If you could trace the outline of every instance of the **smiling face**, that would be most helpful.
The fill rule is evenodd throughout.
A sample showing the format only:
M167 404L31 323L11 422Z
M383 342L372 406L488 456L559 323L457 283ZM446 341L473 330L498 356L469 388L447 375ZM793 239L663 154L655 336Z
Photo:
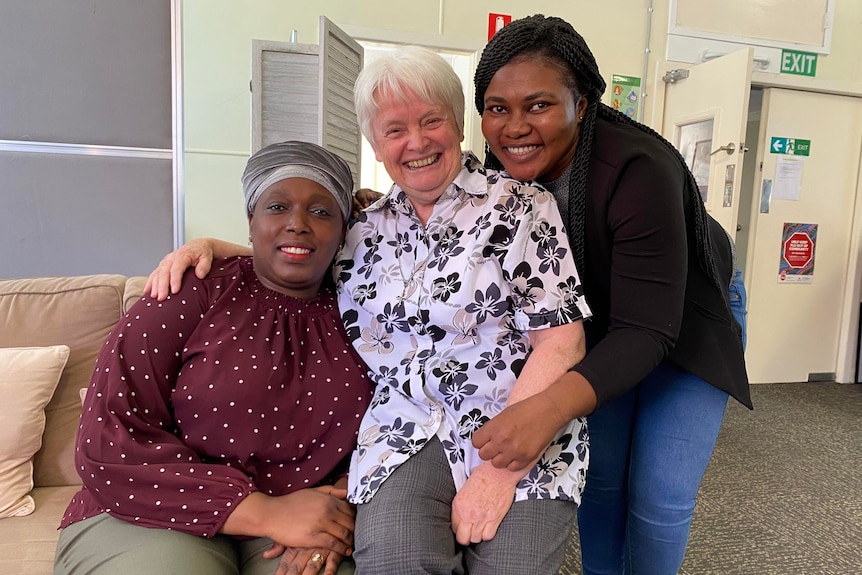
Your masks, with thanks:
M461 156L460 143L464 136L457 126L452 110L440 104L429 104L410 91L405 91L406 98L385 94L377 94L375 100L378 110L371 123L372 143L377 160L383 163L389 175L396 184L403 189L420 215L430 209L461 169Z
M255 272L263 285L272 290L302 299L316 297L344 236L345 226L341 211L334 197L327 189L313 181L303 178L289 178L272 184L263 192L249 218L250 236L252 240Z
M560 68L541 58L515 58L494 74L485 93L482 120L482 131L491 150L511 175L518 180L552 181L562 175L574 157L579 131L579 118L587 109L587 99L581 98L576 102L572 87L565 82Z

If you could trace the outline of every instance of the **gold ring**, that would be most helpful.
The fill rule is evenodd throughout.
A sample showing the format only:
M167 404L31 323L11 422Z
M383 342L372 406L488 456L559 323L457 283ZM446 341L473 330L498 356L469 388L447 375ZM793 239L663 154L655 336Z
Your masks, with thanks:
M311 561L315 563L321 563L323 562L323 558L321 554L320 553L316 553L311 557Z

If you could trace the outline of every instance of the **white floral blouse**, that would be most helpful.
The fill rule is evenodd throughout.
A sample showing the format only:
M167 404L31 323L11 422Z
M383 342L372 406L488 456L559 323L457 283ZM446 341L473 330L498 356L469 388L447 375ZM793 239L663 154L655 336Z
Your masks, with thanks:
M353 454L349 476L350 501L367 503L390 474L436 434L446 451L457 490L481 461L471 442L472 433L504 408L530 350L528 331L569 323L590 316L558 210L552 195L539 186L517 182L503 173L484 169L474 154L463 154L463 168L439 199L426 225L422 226L404 192L397 186L365 211L350 228L336 268L342 317L350 340L368 366L377 390L361 424L357 449ZM551 497L579 502L587 466L587 435L585 422L578 418L560 432L534 468L518 484L515 500Z

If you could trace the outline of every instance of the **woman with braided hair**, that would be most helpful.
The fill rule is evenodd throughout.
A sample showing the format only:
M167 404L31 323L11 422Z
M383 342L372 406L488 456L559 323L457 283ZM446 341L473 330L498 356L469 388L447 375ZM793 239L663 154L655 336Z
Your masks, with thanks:
M589 414L590 468L578 516L584 574L636 573L675 574L683 562L697 490L714 447L729 395L751 408L743 351L744 289L734 266L732 243L722 229L706 212L692 175L675 148L654 131L599 102L606 85L585 40L566 21L537 15L515 21L498 32L485 48L475 74L475 98L488 148L486 165L503 168L517 180L537 180L556 196L594 317L586 323L587 356L546 391L505 409L472 436L481 457L500 467L517 470L534 459L565 420ZM521 426L532 411L547 410L541 428Z

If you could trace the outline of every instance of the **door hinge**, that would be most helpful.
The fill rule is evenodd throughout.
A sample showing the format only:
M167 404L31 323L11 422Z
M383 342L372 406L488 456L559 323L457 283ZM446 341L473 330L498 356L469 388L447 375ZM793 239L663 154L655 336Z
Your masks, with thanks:
M662 78L663 82L672 84L678 81L689 77L689 69L672 69L667 72Z

